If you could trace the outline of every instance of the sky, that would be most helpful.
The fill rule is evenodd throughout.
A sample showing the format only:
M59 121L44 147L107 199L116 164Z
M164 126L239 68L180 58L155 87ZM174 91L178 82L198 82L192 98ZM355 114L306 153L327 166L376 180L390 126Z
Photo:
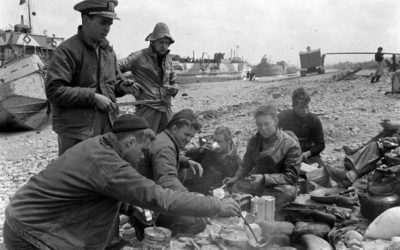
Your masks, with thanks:
M252 64L257 64L265 54L273 62L284 60L291 65L300 65L299 52L304 51L308 45L313 49L321 48L322 53L337 52L375 52L380 45L386 52L400 53L400 1L396 0L253 0L249 1L237 0L120 0L115 10L121 20L115 20L107 38L113 46L118 58L122 58L137 50L147 47L148 43L143 40L151 33L156 23L161 22L168 24L171 34L175 41L170 47L171 53L185 57L194 55L199 59L204 51L212 58L214 53L219 52L225 53L225 58L229 58L233 52ZM67 38L73 36L81 22L80 13L72 9L78 0L32 0L32 11L36 12L32 23L35 34L47 30L47 35ZM19 0L0 0L0 29L8 29L20 21L20 15L26 11L26 5L19 5ZM354 62L371 60L374 55L328 55L325 60L326 65L341 61L350 61Z

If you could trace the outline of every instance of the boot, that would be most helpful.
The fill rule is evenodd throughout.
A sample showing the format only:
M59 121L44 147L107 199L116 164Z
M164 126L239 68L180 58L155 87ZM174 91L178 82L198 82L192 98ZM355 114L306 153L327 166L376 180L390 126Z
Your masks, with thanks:
M375 81L375 77L374 75L371 79L371 83L374 83Z
M374 82L379 82L381 76L379 74L376 78L376 81Z
M347 155L351 155L355 153L358 149L353 149L348 146L343 146L342 148L345 154Z
M339 187L346 188L351 186L352 184L347 175L345 170L334 167L332 167L327 165L329 164L325 165L326 172L328 173L331 179L337 183Z

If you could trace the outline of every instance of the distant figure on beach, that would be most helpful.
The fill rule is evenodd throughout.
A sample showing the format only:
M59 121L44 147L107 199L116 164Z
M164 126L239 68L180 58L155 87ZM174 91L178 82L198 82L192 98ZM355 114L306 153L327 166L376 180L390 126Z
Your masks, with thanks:
M377 67L375 74L372 78L371 81L371 83L379 82L381 75L383 75L383 65L384 53L382 53L383 48L381 47L379 47L377 52L375 54L376 67Z
M255 74L255 72L251 72L250 75L250 81L254 81L255 79L256 72Z

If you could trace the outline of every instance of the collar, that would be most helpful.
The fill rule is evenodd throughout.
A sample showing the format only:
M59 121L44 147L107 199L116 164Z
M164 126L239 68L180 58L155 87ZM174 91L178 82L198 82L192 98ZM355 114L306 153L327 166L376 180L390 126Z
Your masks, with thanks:
M165 131L164 131L167 136L171 139L174 144L175 147L178 154L180 153L180 149L179 145L174 137L171 132L166 129Z
M296 117L296 118L301 120L305 120L309 114L309 113L305 115L307 116L303 117L302 117L298 115L297 114L294 110L295 109L290 110L292 111L294 117Z
M122 147L121 147L115 134L111 132L110 132L101 136L101 142L102 142L113 149L113 150L117 152L117 153L122 159Z
M79 25L78 28L78 35L81 40L82 40L85 45L96 50L98 48L93 44L91 43L87 37L83 32L82 29L82 25ZM100 48L101 49L111 51L113 50L111 46L110 47L109 42L107 39L102 39L98 45Z
M266 139L262 137L262 135L258 132L257 132L259 139L260 143L263 144L269 144L274 142L277 141L281 134L281 132L279 128L278 128L275 134Z

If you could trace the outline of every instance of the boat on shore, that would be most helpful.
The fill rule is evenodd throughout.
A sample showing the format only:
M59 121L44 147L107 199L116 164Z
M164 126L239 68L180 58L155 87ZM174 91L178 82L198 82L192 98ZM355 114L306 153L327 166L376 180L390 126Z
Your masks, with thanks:
M62 38L32 33L31 18L31 14L35 15L37 13L30 11L30 0L20 2L28 7L29 25L25 25L24 16L21 14L21 23L14 26L14 30L0 30L0 131L36 130L40 129L49 124L48 106L44 88L45 70L48 61L56 47L65 39Z
M180 83L189 83L219 81L225 81L229 80L242 79L246 78L247 72L251 71L251 66L240 58L236 57L228 59L224 59L224 53L215 53L213 59L205 58L204 57L207 53L203 53L202 58L198 59L190 58L181 58L178 56L173 56L173 70L177 75Z
M37 130L49 124L48 106L44 88L44 64L38 55L31 55L15 60L0 69L0 131Z
M286 75L288 72L288 68L286 62L284 61L277 62L276 64L271 63L271 60L266 57L266 55L264 55L261 60L260 63L252 67L252 72L255 73L256 77L274 76L281 75Z

